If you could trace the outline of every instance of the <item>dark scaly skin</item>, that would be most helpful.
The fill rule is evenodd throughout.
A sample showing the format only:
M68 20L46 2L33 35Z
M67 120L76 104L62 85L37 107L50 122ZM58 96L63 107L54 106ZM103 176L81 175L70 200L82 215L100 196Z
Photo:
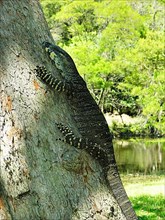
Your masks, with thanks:
M73 146L77 148L86 150L91 156L99 162L102 167L107 179L108 184L110 187L121 209L127 220L134 220L138 219L135 213L124 189L119 175L114 154L114 151L112 143L112 135L110 134L108 126L104 117L98 106L92 97L87 88L85 82L79 74L73 61L71 57L63 50L59 47L51 44L47 42L44 42L43 45L50 58L63 77L62 81L58 80L53 74L47 72L46 68L41 66L37 66L35 70L38 77L45 83L50 86L53 90L66 93L68 95L71 108L73 113L72 116L74 119L81 137L75 137L72 131L66 126L60 123L57 123L57 126L62 133L64 137L64 141Z

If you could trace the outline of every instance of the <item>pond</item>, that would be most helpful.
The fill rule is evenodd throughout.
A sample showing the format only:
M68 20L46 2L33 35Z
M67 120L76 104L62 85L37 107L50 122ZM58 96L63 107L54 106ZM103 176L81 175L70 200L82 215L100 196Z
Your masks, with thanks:
M115 155L118 166L120 173L137 174L137 173L144 174L163 174L165 171L165 139L131 139L129 140L114 140L113 144L114 144Z

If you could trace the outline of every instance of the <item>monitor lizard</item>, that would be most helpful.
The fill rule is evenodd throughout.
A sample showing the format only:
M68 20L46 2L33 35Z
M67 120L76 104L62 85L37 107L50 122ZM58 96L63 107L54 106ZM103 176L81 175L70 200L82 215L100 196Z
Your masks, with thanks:
M62 76L62 80L60 80L53 75L52 73L48 72L45 66L36 66L35 71L37 77L41 80L53 90L65 93L72 109L72 117L75 121L77 127L81 137L76 137L73 132L68 126L63 123L56 123L57 127L62 134L65 142L79 149L83 149L90 154L93 158L99 162L105 174L107 182L111 190L121 209L127 220L136 220L138 219L134 211L122 184L115 159L114 150L112 142L112 135L109 130L108 125L102 113L97 104L91 95L89 91L85 82L78 72L78 71L73 60L69 54L61 48L48 42L43 42L43 47L51 60L58 70Z

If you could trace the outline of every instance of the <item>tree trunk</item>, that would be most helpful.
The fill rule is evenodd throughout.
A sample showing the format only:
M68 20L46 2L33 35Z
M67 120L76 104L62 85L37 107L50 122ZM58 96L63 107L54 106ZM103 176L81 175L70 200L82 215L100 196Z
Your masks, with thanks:
M0 1L0 13L2 17L0 50L1 56L1 68L0 77L1 87L0 89L1 95L1 176L0 219L28 220L39 219L45 220L96 219L100 220L107 219L125 219L118 204L106 185L102 175L100 165L96 162L85 152L74 148L62 142L57 140L60 133L56 127L55 122L65 121L73 127L77 127L71 119L67 101L65 96L61 94L55 93L50 90L36 78L33 70L35 66L48 63L47 58L43 50L41 45L43 41L54 42L50 34L39 3L37 0L9 0L7 1ZM53 70L53 65L49 67ZM54 70L58 76L58 71Z

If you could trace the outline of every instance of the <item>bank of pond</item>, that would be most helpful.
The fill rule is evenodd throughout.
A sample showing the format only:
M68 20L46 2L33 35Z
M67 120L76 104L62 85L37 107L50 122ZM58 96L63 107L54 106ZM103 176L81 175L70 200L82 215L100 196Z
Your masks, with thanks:
M115 152L115 155L121 177L123 183L126 191L131 201L139 220L165 220L165 176L164 178L165 171L165 139L161 138L157 139L145 138L141 139L129 139L125 140L121 139L114 139L113 143Z

